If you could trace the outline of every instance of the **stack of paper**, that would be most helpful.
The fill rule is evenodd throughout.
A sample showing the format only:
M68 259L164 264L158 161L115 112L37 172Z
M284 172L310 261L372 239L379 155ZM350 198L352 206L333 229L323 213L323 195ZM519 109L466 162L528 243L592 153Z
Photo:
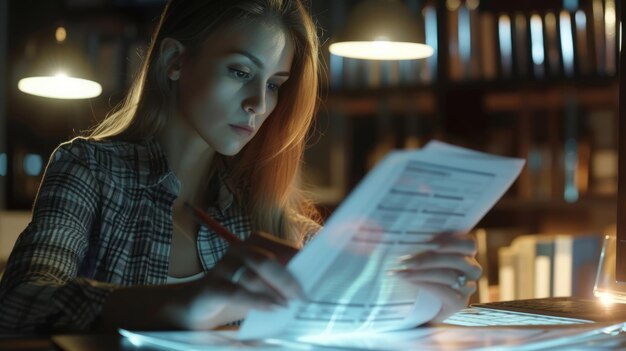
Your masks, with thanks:
M302 336L374 333L415 327L431 320L440 310L441 302L439 298L388 272L399 266L398 257L432 249L431 239L440 233L470 230L507 190L518 175L524 163L521 159L508 158L475 152L437 142L431 142L422 150L392 152L371 171L327 221L324 228L289 264L289 269L304 287L308 301L291 303L289 307L271 312L252 311L246 318L239 335L243 339L255 339L278 336L289 339L295 339Z

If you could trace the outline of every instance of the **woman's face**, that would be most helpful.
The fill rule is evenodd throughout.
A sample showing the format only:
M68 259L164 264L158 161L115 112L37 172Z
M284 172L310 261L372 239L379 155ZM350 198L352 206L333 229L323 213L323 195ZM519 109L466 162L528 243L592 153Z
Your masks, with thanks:
M276 106L280 87L288 78L294 54L293 44L281 26L269 21L252 21L233 24L220 27L209 36L195 54L190 56L183 55L180 68L178 114L186 123L217 152L226 155L235 155L251 140Z

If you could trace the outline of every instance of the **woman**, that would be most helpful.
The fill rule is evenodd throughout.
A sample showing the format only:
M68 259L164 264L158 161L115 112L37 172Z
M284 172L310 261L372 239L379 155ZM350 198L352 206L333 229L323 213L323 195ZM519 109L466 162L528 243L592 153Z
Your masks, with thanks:
M15 332L49 332L117 329L211 328L242 319L250 308L271 309L303 296L298 281L275 259L289 251L288 246L268 247L247 241L232 247L206 227L198 225L185 209L185 202L206 209L210 215L244 240L254 231L265 231L300 248L309 236L318 230L314 209L297 189L297 177L307 132L315 112L317 94L318 44L314 25L300 0L171 0L166 7L154 35L143 66L125 101L86 138L78 138L62 145L52 154L34 206L32 220L17 242L0 286L0 329ZM465 234L444 237L441 255L422 255L407 261L401 274L423 286L441 290L448 310L442 316L464 305L474 288L480 269L472 258L475 245ZM450 288L460 273L471 280L466 286ZM457 260L452 266L436 264L447 257Z

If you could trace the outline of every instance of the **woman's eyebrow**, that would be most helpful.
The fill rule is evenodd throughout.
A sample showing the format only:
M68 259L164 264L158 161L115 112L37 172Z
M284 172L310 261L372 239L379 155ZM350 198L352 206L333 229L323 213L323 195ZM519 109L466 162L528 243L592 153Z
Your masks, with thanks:
M253 62L258 68L262 69L266 68L263 62L257 57L249 52L244 50L236 50L238 49L231 51L231 53L238 54L245 56ZM280 71L273 75L281 76L284 76L289 77L290 73L285 71Z

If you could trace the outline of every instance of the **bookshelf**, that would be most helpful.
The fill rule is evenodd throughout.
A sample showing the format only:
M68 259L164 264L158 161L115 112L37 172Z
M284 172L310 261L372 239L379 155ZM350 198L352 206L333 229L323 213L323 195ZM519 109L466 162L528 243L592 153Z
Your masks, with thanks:
M618 53L619 25L617 18L619 2L612 0L542 1L511 2L498 0L467 1L409 1L408 5L422 24L424 41L436 44L436 56L427 60L408 62L372 62L334 57L325 52L330 67L324 108L343 120L344 138L340 141L346 152L344 195L364 175L376 157L389 148L418 147L435 138L484 151L526 158L529 164L516 184L480 225L501 225L503 213L512 226L531 224L531 232L555 226L553 219L575 213L587 223L580 228L610 225L614 220L615 190L616 143L615 126L617 113L618 87L615 66ZM344 2L342 13L349 11L350 2ZM338 201L329 201L325 206L332 209ZM580 212L603 212L583 217Z
M331 138L320 139L322 153L318 153L316 144L308 150L309 157L330 159L327 169L344 176L323 185L339 196L322 198L322 209L328 214L362 177L376 159L392 148L418 148L433 138L482 151L527 159L527 165L516 183L477 226L493 238L488 240L490 284L498 283L497 251L522 234L539 234L548 235L601 233L616 222L618 81L616 69L621 28L618 15L621 2L614 0L551 0L514 2L505 0L449 0L445 1L405 0L422 25L424 41L436 47L435 56L423 61L370 63L335 57L325 52L329 67L328 84L323 88L322 131ZM335 2L333 9L342 14L348 13L352 2ZM340 18L330 23L330 34L340 26ZM333 160L332 150L342 149L340 161Z

